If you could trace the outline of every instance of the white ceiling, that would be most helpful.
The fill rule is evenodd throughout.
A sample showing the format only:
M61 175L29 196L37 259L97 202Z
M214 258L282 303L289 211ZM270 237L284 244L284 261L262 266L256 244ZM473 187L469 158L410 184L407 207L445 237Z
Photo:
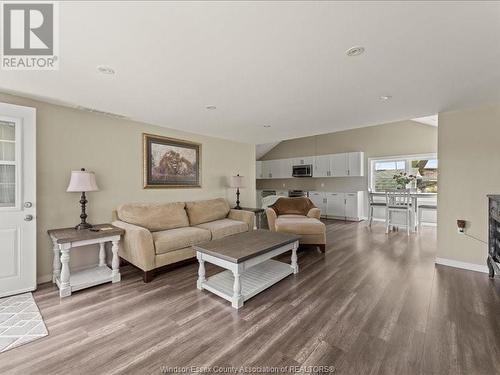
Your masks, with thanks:
M60 4L60 71L0 71L0 89L120 114L139 120L177 129L254 143L263 143L430 115L440 112L500 100L500 2L459 1L313 2L130 2L62 2ZM347 57L344 51L355 45L365 46L366 52L361 56ZM109 65L117 71L113 76L96 73L97 65ZM381 95L392 95L392 100L380 101ZM217 105L217 110L206 110L205 105Z

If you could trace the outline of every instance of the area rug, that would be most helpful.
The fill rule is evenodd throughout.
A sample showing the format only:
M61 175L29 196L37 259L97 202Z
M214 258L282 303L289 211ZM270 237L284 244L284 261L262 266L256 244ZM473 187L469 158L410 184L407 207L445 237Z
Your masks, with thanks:
M48 335L48 332L38 308L30 292L22 294L8 297L0 298L0 353Z

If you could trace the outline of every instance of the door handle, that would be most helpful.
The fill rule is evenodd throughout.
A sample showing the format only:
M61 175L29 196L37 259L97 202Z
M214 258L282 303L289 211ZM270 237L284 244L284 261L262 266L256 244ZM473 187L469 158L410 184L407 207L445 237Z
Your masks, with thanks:
M33 203L31 202L25 202L24 204L24 208L31 208L33 205Z
M32 216L34 215L26 215L24 219L26 221L32 221L34 217Z

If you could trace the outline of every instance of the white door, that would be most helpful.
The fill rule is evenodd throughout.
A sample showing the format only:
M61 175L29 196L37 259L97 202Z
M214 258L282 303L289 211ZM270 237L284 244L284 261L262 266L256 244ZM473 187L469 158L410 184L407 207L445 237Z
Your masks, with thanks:
M256 161L256 179L262 179L262 161Z
M315 162L313 174L313 177L328 177L330 173L330 156L328 155L321 155L315 157Z
M345 203L346 201L345 210L345 216L350 219L359 220L358 209L358 193L349 193L345 194Z
M364 153L362 152L350 152L352 153L348 153L347 164L348 162L348 174L351 176L363 176L364 174L364 162L363 164L364 157Z
M332 176L347 176L347 154L343 153L341 154L334 154L330 155L330 159L331 173Z
M23 107L0 103L0 259L0 297L19 293L36 289L36 154L35 129L36 113L34 108Z
M326 197L324 193L320 192L310 192L309 195L310 200L314 203L315 206L321 210L321 214L323 217L326 213Z
M265 179L269 179L271 176L271 161L265 160L266 161L262 161L262 178Z
M344 218L345 216L345 200L344 193L327 193L327 214L328 216Z

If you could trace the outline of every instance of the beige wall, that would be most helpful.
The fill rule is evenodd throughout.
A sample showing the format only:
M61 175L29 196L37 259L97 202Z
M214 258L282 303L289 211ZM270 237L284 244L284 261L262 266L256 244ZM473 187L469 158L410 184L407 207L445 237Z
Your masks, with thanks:
M366 159L374 157L431 153L437 153L437 128L410 121L402 121L393 123L357 129L283 141L263 157L262 160L267 160L305 156L358 151L364 151ZM257 188L286 189L300 189L324 191L358 191L367 189L367 172L364 177L311 178L274 180L257 180ZM368 164L365 159L365 168Z
M234 201L234 192L227 188L227 177L237 173L247 177L247 188L242 189L241 202L252 207L255 203L255 146L251 145L177 131L157 126L110 117L8 95L0 93L0 101L37 108L37 228L38 278L43 277L52 273L52 248L46 233L47 229L71 226L79 223L79 194L66 193L70 171L84 167L95 172L101 191L88 194L88 204L89 223L110 222L113 207L125 202L181 201L220 197L226 197ZM189 140L202 143L202 189L142 189L142 136L143 132ZM71 260L72 266L97 263L97 251L75 250Z
M464 262L485 265L487 254L487 245L478 241L457 233L456 220L463 219L467 221L467 233L487 242L488 227L487 194L500 194L500 105L439 114L439 159L440 167L438 202L438 257Z

